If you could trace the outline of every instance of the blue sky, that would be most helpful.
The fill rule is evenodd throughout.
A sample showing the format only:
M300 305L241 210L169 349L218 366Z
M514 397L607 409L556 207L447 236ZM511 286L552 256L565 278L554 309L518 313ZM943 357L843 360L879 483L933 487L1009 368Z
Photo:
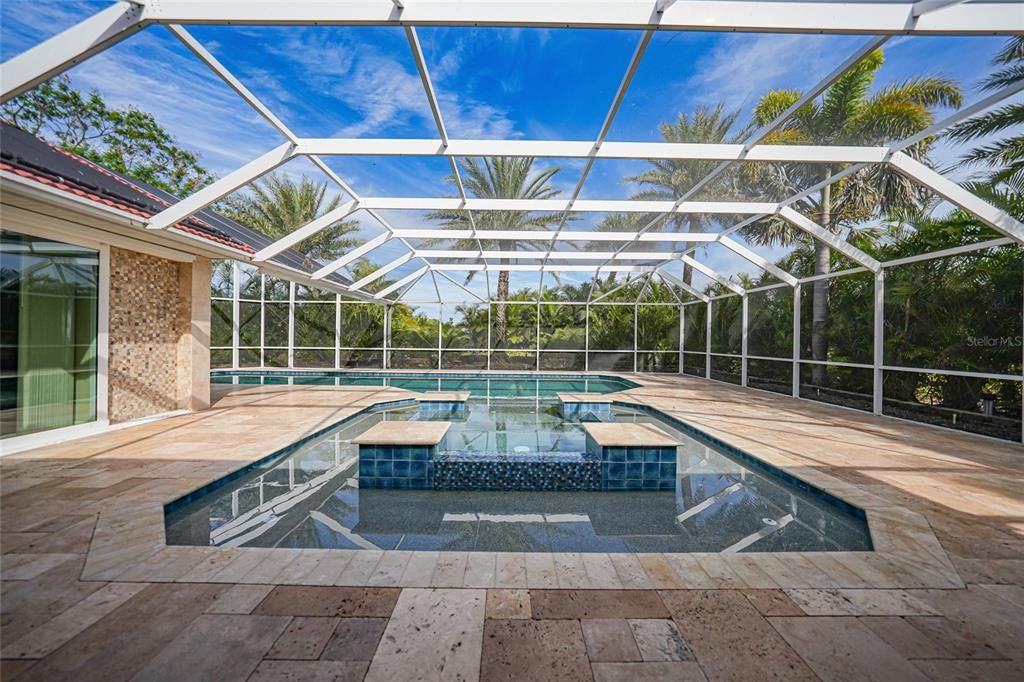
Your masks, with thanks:
M641 34L633 31L423 27L418 32L450 137L593 140ZM402 29L391 27L257 27L193 26L188 29L300 136L435 137L437 132ZM771 88L809 88L854 51L865 37L660 32L655 35L611 129L609 140L658 141L658 123L699 106L723 102L745 121L758 98ZM98 90L114 105L134 105L151 112L214 172L221 176L281 142L280 136L162 27L152 27L70 71L75 86ZM954 78L964 86L968 103L979 96L975 87L1003 38L898 37L888 43L881 84L924 74ZM327 163L362 195L447 196L453 191L444 182L448 163L436 158L334 157ZM107 5L103 2L5 0L0 6L0 53L5 60ZM584 198L626 198L636 189L620 180L643 169L644 162L598 161L583 190ZM555 184L568 193L576 183L583 163L569 159L545 161L562 167ZM706 256L724 270L750 270L746 263L717 252ZM309 162L298 159L285 167L289 173L321 176ZM420 216L398 213L390 217L401 227L413 226ZM943 147L936 155L940 162L951 161L958 152ZM377 261L393 257L403 250L380 249ZM371 221L364 221L366 236L380 231Z

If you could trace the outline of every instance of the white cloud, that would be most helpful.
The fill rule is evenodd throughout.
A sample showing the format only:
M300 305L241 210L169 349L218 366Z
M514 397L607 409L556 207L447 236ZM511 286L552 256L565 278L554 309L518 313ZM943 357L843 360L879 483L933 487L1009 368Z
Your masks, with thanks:
M421 125L426 130L433 129L433 118L418 74L410 62L406 64L394 55L382 52L376 45L333 38L325 41L323 35L308 31L292 32L280 46L269 50L277 56L291 63L319 93L338 100L358 115L357 120L333 128L332 133L338 136L353 137L378 133L382 128L396 123ZM454 53L443 58L433 78L436 92L446 125L465 137L508 137L513 133L514 125L504 111L439 86L439 82L459 68L459 56ZM323 112L324 124L330 125L330 112ZM282 94L281 101L289 101L288 97Z
M853 50L854 39L838 38L834 36L780 35L724 35L711 51L699 60L694 68L695 74L684 83L682 87L696 90L691 95L698 103L713 104L723 101L728 109L751 107L760 95L769 90L783 88L805 89L813 86Z

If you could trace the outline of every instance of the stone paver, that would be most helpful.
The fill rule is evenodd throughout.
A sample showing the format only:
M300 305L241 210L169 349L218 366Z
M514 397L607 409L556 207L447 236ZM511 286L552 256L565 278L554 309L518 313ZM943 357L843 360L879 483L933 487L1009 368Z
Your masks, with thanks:
M366 676L367 682L402 680L477 680L485 615L485 590L408 589L402 591Z
M369 663L363 662L325 661L302 661L264 660L249 678L249 682L362 682Z
M694 657L675 624L671 620L663 619L630 619L629 623L643 660L653 662L692 661Z
M288 625L289 618L279 616L224 615L207 614L199 617L171 642L141 670L134 676L137 680L174 682L184 679L207 680L226 680L243 679L254 671L267 651Z
M633 663L603 663L597 662L592 664L594 682L662 682L669 679L675 682L705 682L707 678L698 664L694 662L655 662Z
M664 591L661 595L680 631L703 669L711 679L730 680L749 680L753 670L759 680L818 680L816 676L796 653L739 591L708 590L704 591Z
M483 651L480 667L480 675L482 680L558 680L562 682L588 682L593 679L580 623L575 620L515 620L487 620L484 627Z
M229 588L215 599L206 612L213 614L249 614L263 601L274 587L270 585L249 585L239 584Z
M744 594L751 603L763 616L798 616L807 615L783 590L769 589L758 589L756 590L743 590Z
M879 682L898 680L909 682L923 682L928 679L922 672L855 618L833 617L780 617L768 619L774 627L822 679L842 679L873 680Z
M387 618L342 618L338 623L321 655L323 660L356 661L371 661L387 624Z
M278 586L272 590L253 612L259 615L265 615L363 617L387 617L391 615L401 590L394 588L313 587L295 586Z
M266 655L269 659L313 660L318 659L332 636L339 622L339 618L327 617L296 617L291 621Z
M532 618L530 595L528 590L522 589L491 589L487 591L486 612L486 617L497 619Z
M643 660L628 620L622 619L585 619L580 621L588 655L590 661L622 662Z
M668 618L669 614L656 591L588 590L529 590L533 617L537 619L625 618Z
M219 585L186 585L167 584L149 586L73 638L42 661L19 676L19 681L66 679L103 681L129 678L148 663L185 628L204 611L223 587Z

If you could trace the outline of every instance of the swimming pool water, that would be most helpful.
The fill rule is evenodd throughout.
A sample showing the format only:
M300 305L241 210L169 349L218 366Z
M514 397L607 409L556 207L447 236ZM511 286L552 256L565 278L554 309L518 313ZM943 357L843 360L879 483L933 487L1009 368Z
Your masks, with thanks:
M412 406L361 414L319 439L193 501L171 506L166 518L167 542L173 544L263 547L543 552L697 552L871 550L870 538L862 511L833 505L825 495L799 489L753 463L747 462L650 414L626 407L612 407L607 420L654 423L679 440L675 491L613 492L537 492L359 489L358 448L349 441L379 421L437 418ZM469 401L465 421L454 421L441 449L487 453L561 453L585 450L581 423L559 417L557 402L539 399L495 400L485 395Z
M387 386L420 392L433 391L470 391L474 397L505 398L553 398L560 392L610 393L637 387L636 383L617 377L594 375L587 376L529 375L389 372L317 371L224 370L211 372L211 383L216 384L272 384L358 386Z

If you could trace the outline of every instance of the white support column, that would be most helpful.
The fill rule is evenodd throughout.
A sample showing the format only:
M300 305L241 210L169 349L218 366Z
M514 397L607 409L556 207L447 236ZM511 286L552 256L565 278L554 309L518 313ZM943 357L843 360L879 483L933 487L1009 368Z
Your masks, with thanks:
M633 349L633 372L636 373L638 368L638 311L639 303L634 301L634 318Z
M383 369L389 369L391 365L390 357L391 347L392 323L392 318L393 306L389 304L385 306L384 325L384 332L382 342L382 348L383 356L382 361Z
M289 306L288 329L288 347L287 351L288 361L288 367L293 369L294 365L295 333L296 291L296 284L293 282L289 282Z
M883 411L883 376L882 367L884 363L884 280L885 272L883 268L874 274L874 283L873 356L873 413L880 415Z
M584 304L585 316L585 323L584 328L585 332L584 339L584 370L585 372L589 371L589 339L590 317L590 303L589 301Z
M748 296L745 292L741 297L741 386L747 387L748 373L748 342L749 320L749 309Z
M802 286L799 282L793 289L793 330L792 334L793 338L792 355L793 364L792 383L792 395L795 399L800 397L800 375L801 369L800 365L801 343L801 308Z
M711 380L711 370L712 358L711 354L712 340L712 323L713 301L709 298L706 303L706 356L705 360L706 366L706 372L705 376L706 380Z
M231 261L232 269L232 367L237 369L239 365L240 323L240 264L236 261Z
M683 371L685 354L685 306L680 302L679 309L679 328L678 339L679 343L678 364L677 374L683 375Z
M335 294L335 325L334 348L335 352L334 367L336 370L340 369L341 323L341 298L340 294Z
M266 318L266 275L259 274L260 280L260 322L259 353L260 367L266 367L265 356L265 348L266 344L265 340Z

